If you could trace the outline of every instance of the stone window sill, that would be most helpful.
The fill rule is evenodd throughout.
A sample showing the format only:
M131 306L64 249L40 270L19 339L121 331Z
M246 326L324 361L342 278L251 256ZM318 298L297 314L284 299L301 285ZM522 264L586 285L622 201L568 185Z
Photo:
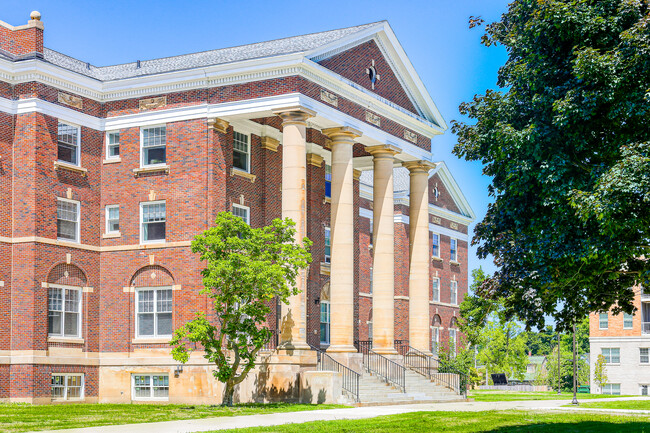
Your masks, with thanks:
M81 344L85 344L85 340L82 338L62 337L52 336L48 336L47 341L49 343L66 343Z
M103 164L110 164L119 163L121 162L121 158L108 158L103 160Z
M460 265L460 262L456 261L453 261L453 260L449 262L451 265Z
M368 293L360 292L359 295L360 297L364 297L371 298L373 297L372 293Z
M133 170L134 175L137 176L142 175L140 174L156 173L160 172L161 173L169 174L170 168L168 165L159 165L161 166L142 167L134 169Z
M331 197L325 197L323 201L324 204L331 204Z
M55 170L66 170L74 172L83 175L81 176L86 176L88 172L89 171L85 168L68 163L60 161L54 161L54 166Z
M104 239L117 238L121 237L121 232L115 232L111 233L106 233L102 234L102 238Z
M166 344L170 342L172 338L172 336L168 336L170 337L164 337L142 338L136 338L132 339L132 344Z
M233 167L231 169L231 176L237 176L245 179L251 181L249 182L254 183L256 179L256 175L247 172Z
M431 257L432 261L442 262L444 260L440 257L434 256Z

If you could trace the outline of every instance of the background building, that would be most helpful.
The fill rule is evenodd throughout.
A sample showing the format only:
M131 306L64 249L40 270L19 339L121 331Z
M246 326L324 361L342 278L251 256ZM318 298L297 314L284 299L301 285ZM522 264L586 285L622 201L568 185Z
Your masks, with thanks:
M590 350L591 392L596 393L622 395L648 395L650 380L650 295L644 293L641 288L636 286L634 304L637 309L636 313L632 315L625 313L614 315L610 312L600 313L591 313L590 318ZM600 389L594 381L594 370L598 357L601 353L606 359L605 371L609 382Z
M376 352L396 357L395 340L400 338L421 351L436 350L440 341L457 340L455 318L467 287L468 225L475 216L443 163L432 164L431 138L444 132L446 125L389 26L385 22L219 50L99 68L43 47L44 24L35 12L27 25L15 27L0 22L0 349L0 398L9 401L48 402L55 400L118 402L155 400L199 403L221 401L221 387L198 352L182 367L171 358L168 343L172 330L212 306L201 291L200 263L190 249L191 238L209 227L219 211L230 211L259 227L278 217L291 217L297 224L299 240L306 235L314 241L313 263L298 281L302 292L267 319L277 335L262 365L239 389L239 400L298 399L308 373L316 369L315 347L321 345L344 364L357 368L355 340L371 340Z

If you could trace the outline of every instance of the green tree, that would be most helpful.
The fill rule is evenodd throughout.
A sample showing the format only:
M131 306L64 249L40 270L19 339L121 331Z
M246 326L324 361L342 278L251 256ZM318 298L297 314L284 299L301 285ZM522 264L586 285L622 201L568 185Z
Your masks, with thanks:
M571 392L573 388L573 363L572 340L562 338L560 346L560 381L561 389L566 392ZM557 389L558 371L557 345L550 355L546 359L546 371L547 385L551 386L553 389ZM589 384L589 366L584 355L577 355L577 385Z
M513 321L504 322L496 320L488 320L487 324L481 333L481 342L479 349L477 358L480 364L485 366L490 373L505 373L507 377L513 377L522 381L528 362L528 356L526 350L524 336L520 333L521 329L517 323Z
M507 316L517 315L529 327L543 328L544 315L552 315L561 330L569 330L573 323L593 311L633 312L633 293L629 288L637 282L648 283L650 262L642 258L648 256L650 233L650 177L648 167L650 130L650 18L648 0L514 0L498 22L487 25L482 41L486 45L504 45L509 58L499 71L497 83L501 90L489 90L460 106L460 112L473 122L454 121L452 129L458 136L455 155L484 163L484 174L493 178L488 192L494 199L482 221L477 224L473 241L481 258L493 255L499 270L482 284L476 294L503 299ZM470 27L482 24L480 17L470 20Z
M254 366L257 353L269 341L271 333L265 324L273 300L277 297L282 303L287 303L289 296L298 294L296 279L300 270L307 267L311 261L309 250L311 240L304 238L302 247L295 242L295 223L288 219L275 219L268 227L252 228L243 220L227 212L221 212L217 217L214 226L195 238L192 244L192 252L199 254L206 267L202 272L204 288L201 292L208 295L212 300L217 323L211 323L203 313L198 313L196 318L176 330L171 341L173 359L183 363L187 362L192 349L187 343L199 343L205 352L203 356L217 367L213 372L216 379L225 384L224 405L231 406L235 386L243 380Z
M606 361L605 357L600 353L597 358L596 362L594 366L594 384L598 386L601 391L603 386L608 382L608 378L606 372Z

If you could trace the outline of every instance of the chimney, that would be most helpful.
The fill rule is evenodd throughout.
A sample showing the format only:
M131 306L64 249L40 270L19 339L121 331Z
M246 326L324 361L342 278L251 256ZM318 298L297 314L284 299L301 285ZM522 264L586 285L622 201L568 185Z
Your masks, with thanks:
M42 57L43 53L43 40L44 26L41 20L41 15L37 10L30 13L30 19L26 25L18 26L12 26L0 21L0 49L11 54L19 58Z

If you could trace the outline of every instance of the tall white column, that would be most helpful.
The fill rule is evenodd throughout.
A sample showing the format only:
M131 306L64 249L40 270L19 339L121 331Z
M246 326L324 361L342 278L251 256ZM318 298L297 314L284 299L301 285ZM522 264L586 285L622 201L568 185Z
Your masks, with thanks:
M296 241L301 244L306 234L306 213L307 209L306 190L306 120L315 115L314 111L301 107L293 107L275 111L283 121L282 163L282 218L291 218L296 224ZM301 290L299 294L289 297L289 303L282 305L282 315L280 329L280 347L286 349L309 349L306 339L306 303L307 275L306 270L301 270L296 280L297 288Z
M394 216L393 179L394 155L402 151L393 145L380 145L365 148L372 155L374 168L373 177L373 250L374 254L373 265L373 350L381 354L395 354L394 341Z
M409 224L410 255L409 266L409 345L425 353L430 353L429 304L429 266L430 262L429 239L428 185L429 177L429 170L436 166L428 161L415 161L402 164L410 171Z
M327 352L356 352L354 345L354 234L353 179L353 147L355 138L361 136L361 132L349 127L326 128L322 132L331 138L332 161L331 202L331 251L330 274L330 345Z

